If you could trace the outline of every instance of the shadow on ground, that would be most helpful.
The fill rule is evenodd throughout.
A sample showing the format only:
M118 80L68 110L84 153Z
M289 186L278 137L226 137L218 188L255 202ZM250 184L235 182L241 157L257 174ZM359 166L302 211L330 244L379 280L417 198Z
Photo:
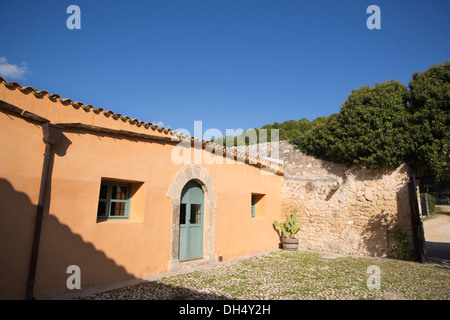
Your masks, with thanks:
M427 260L430 262L438 264L445 266L450 267L450 243L446 242L438 242L426 241L425 243L427 254Z
M87 296L76 298L78 300L235 300L232 298L227 296L206 292L202 292L187 288L163 283L154 281L146 281L138 284L111 290Z

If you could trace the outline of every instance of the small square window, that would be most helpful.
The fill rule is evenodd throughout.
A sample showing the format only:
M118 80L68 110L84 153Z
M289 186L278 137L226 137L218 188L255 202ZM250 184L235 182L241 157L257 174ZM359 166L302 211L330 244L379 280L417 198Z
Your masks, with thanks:
M262 218L266 216L265 200L265 196L264 194L260 194L252 193L251 196L251 217L254 218Z
M127 183L120 182L114 181L102 180L100 189L98 206L97 215L97 220L100 221L111 219L121 219L128 218L129 214L129 209L131 184Z

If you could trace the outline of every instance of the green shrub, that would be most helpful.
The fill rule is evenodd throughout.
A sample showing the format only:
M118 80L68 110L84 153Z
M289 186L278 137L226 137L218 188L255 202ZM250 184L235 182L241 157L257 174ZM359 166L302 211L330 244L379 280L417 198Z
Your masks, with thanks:
M413 260L413 255L407 250L409 241L408 242L407 234L406 232L402 230L399 226L395 226L391 234L391 238L396 242L396 244L390 248L390 252L395 256L395 258L406 260Z

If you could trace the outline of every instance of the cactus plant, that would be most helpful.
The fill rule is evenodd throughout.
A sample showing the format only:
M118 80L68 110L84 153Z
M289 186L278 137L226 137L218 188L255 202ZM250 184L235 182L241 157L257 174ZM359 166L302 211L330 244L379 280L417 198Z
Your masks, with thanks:
M289 215L286 215L286 221L283 223L279 222L276 220L274 221L274 225L279 228L282 232L282 236L285 238L290 239L294 238L295 234L299 231L303 223L297 222L297 217L296 215L297 209L293 209L293 214Z

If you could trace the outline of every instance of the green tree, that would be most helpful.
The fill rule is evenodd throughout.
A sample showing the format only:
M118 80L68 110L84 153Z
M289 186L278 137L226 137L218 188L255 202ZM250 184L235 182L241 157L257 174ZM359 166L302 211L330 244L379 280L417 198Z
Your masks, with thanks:
M443 64L434 65L423 72L415 72L409 84L408 105L408 110L410 113L410 123L411 147L407 159L408 162L415 166L425 165L433 172L438 180L450 180L450 61Z
M292 140L301 150L308 154L327 160L350 165L356 164L363 165L371 169L376 169L390 167L396 167L402 163L408 147L409 139L407 131L407 124L408 118L406 110L406 98L407 89L405 85L398 81L391 80L383 83L377 83L374 87L364 86L352 92L342 106L339 114L333 115L315 126L305 138Z
M402 82L393 80L353 90L341 107L340 112L326 117L319 117L311 121L304 118L298 121L290 120L280 123L267 124L256 130L267 129L267 139L272 142L271 129L279 129L279 140L289 140L307 154L329 161L351 165L363 165L371 169L394 168L405 162L415 167L425 166L433 172L437 181L450 181L450 61L443 64L434 65L423 72L414 72L407 88ZM229 136L219 141L225 145L225 140L232 140L236 143L237 137Z

